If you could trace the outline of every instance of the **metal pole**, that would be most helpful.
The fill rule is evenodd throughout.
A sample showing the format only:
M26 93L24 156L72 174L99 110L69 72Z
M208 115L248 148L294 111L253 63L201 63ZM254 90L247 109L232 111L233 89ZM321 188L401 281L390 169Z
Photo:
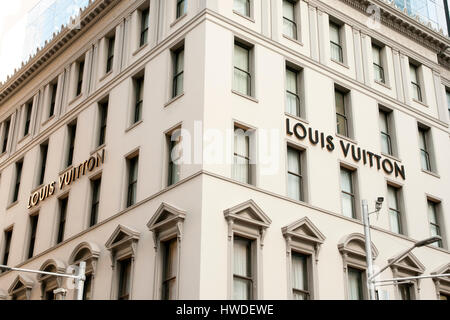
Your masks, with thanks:
M376 273L371 276L370 276L368 280L372 282L374 278L392 265L400 260L404 257L411 251L416 247L414 246L410 248L409 248L400 254L384 267L381 269Z
M84 288L85 276L86 262L82 261L79 265L77 275L76 285L77 295L77 300L83 300L83 294Z
M11 270L11 271L15 271L40 274L46 275L50 275L60 277L72 278L76 279L79 277L76 275L71 275L67 274L50 272L35 270L18 268L10 267L4 265L0 265L0 269L4 269L8 271Z
M375 286L373 282L374 281L370 281L372 277L373 271L373 264L371 246L370 225L367 200L363 199L362 202L362 211L364 227L365 241L366 260L367 266L367 284L369 291L369 300L376 300L375 290Z
M375 281L372 282L376 283L393 282L402 281L413 280L417 279L434 278L446 277L450 277L450 273L445 273L443 274L430 275L416 276L407 277L397 278L387 279Z

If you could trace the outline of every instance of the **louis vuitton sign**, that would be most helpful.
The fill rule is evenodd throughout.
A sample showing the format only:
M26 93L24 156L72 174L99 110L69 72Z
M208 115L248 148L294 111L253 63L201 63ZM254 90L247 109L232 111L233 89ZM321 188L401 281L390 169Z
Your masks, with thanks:
M52 181L51 183L47 184L31 194L28 201L28 209L31 209L37 205L41 202L55 194L57 189L62 190L67 186L71 185L74 182L104 164L105 156L105 151L104 149L100 152L99 152L77 166L75 166L70 169L59 175L58 181Z

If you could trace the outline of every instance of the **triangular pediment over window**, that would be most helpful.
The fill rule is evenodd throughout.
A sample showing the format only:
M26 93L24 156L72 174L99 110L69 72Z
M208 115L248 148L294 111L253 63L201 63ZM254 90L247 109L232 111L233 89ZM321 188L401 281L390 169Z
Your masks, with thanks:
M20 292L24 290L31 290L34 284L33 280L32 280L28 277L25 275L18 275L13 282L10 287L8 291L9 294L12 295L18 292Z
M301 240L310 242L315 243L324 243L325 237L319 230L311 221L309 218L305 217L287 226L282 228L282 232L285 237L289 236L294 240Z
M400 260L392 264L391 268L395 267L396 268L401 271L408 273L415 274L421 274L425 271L425 267L424 266L413 253L409 252L407 255ZM393 258L392 258L388 260L389 263L395 259Z
M450 273L450 263L446 263L448 264L445 264L436 269L432 272L431 273L432 275L441 274L446 274ZM450 281L450 278L447 278L444 280L449 281Z
M106 243L105 246L108 250L111 250L118 247L138 240L140 236L139 232L129 227L127 227L123 225L119 225L112 234Z
M162 229L166 229L172 226L177 224L179 222L183 222L186 216L186 211L185 211L174 206L163 202L158 208L150 220L147 225L150 231L158 231Z
M254 201L250 199L250 200L228 209L224 210L224 215L227 220L233 220L235 223L238 222L264 228L268 228L272 221Z

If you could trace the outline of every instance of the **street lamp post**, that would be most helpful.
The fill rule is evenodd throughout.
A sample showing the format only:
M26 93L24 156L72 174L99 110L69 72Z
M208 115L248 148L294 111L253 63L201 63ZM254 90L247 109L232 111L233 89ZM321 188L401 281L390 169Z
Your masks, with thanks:
M375 284L371 281L368 280L372 278L373 272L373 263L371 246L370 225L367 200L363 199L362 202L362 206L363 220L365 237L365 241L366 261L368 270L367 279L367 283L369 290L369 300L375 300Z
M77 300L83 300L83 293L85 277L86 262L80 262L79 266L75 275L65 274L36 270L19 268L11 267L4 265L0 265L0 269L3 269L7 271L15 271L22 272L39 274L56 276L57 277L70 278L75 280L77 296Z

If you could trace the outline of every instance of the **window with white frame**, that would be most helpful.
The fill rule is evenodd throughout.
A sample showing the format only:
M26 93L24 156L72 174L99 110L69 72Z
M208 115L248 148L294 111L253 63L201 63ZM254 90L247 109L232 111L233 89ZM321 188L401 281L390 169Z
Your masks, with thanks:
M233 9L238 13L245 16L250 17L251 15L251 0L234 0L234 2Z
M337 124L336 131L339 134L346 137L351 137L351 128L352 122L351 124L349 97L350 99L350 92L345 91L341 89L335 88L335 98L336 120Z
M107 38L107 48L106 67L106 73L107 73L112 70L114 61L115 40L115 35L110 36L112 37Z
M294 148L295 147L288 146L287 149L287 193L288 197L300 201L304 201L304 189L303 166L302 164L304 156L303 154L305 151Z
M343 53L343 49L341 37L341 26L337 24L334 22L330 21L329 25L330 41L330 51L331 59L338 62L342 63L344 62Z
M253 249L255 245L253 240L238 236L235 235L233 241L233 299L238 300L249 300L253 299L253 285L254 281L253 276L255 272L254 267Z
M298 31L296 15L296 11L297 1L295 0L283 0L283 33L284 35L293 39L298 39Z
M410 76L412 95L413 99L421 102L423 101L422 96L422 91L419 79L418 71L418 67L410 62L409 66L410 72Z
M236 180L243 183L252 184L254 179L252 173L253 169L251 157L251 141L252 131L248 129L235 125L234 130L234 143L233 166L232 177Z
M447 89L446 92L447 105L449 114L449 120L450 118L450 89Z
M413 253L410 252L398 261L394 262L395 257L388 259L393 277L394 278L416 277L422 275L425 269L424 265L421 263ZM410 279L408 280L398 281L394 281L395 297L398 300L414 300L419 299L420 285L420 279Z
M392 131L390 125L391 120L392 122L392 111L388 111L383 109L379 109L379 122L381 142L381 152L388 155L393 155L393 141Z
M147 9L143 9L140 13L140 20L141 24L140 25L140 38L139 47L141 47L146 44L147 44L148 40L149 28L149 8L145 8Z
M404 234L404 229L402 221L403 221L402 213L400 205L400 196L401 192L399 188L388 184L388 205L390 225L390 230L395 233Z
M438 212L438 208L440 205L439 203L432 201L429 199L427 200L428 218L429 222L430 234L432 236L442 236L441 226L440 219L441 221L440 216ZM442 239L434 243L431 245L443 248L443 244Z
M134 77L132 81L134 91L133 110L132 109L131 123L134 124L142 120L143 98L144 100L144 76L142 73L142 75Z
M419 124L418 128L419 140L419 146L421 165L422 169L428 171L433 171L432 160L431 148L430 147L431 141L431 137L430 128L423 126Z
M378 82L385 83L385 75L382 58L382 49L381 47L377 45L372 43L373 66L374 70L374 80Z
M285 108L287 113L300 117L302 116L301 108L299 81L300 71L294 69L287 66L286 69L286 104Z
M179 181L181 176L181 164L180 162L182 158L182 142L181 127L177 127L168 133L166 133L166 141L168 149L168 182L167 186L171 186Z
M234 47L234 69L233 90L240 93L248 96L252 96L253 91L252 86L252 79L251 58L251 54L252 48L243 44L239 42L235 42Z
M355 188L355 176L356 174L354 170L351 170L341 166L340 171L341 193L341 197L342 211L343 215L347 217L356 219L357 217L356 213Z
M183 46L179 48L178 48L172 52L173 58L173 71L172 92L172 98L174 98L182 94L184 90L184 46Z

